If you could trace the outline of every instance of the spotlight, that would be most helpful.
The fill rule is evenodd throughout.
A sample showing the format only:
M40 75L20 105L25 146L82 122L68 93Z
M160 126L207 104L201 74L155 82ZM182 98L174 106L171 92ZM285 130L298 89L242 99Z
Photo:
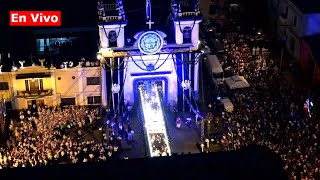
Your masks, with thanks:
M97 53L97 58L99 61L102 57L101 53Z

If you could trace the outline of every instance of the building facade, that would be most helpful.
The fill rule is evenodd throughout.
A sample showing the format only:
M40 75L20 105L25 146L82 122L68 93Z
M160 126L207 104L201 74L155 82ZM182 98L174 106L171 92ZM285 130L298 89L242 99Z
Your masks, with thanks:
M82 65L79 64L77 67L73 67L72 63L65 63L65 66L58 69L53 67L49 68L42 66L33 64L32 66L24 67L22 63L20 67L13 66L12 72L1 72L0 77L0 96L6 100L6 102L11 102L12 108L15 109L25 109L34 104L42 106L73 105L96 105L101 103L101 69L99 64L87 62ZM85 66L86 63L89 66Z
M270 15L271 25L276 24L277 29L276 31L279 38L284 41L284 45L288 51L296 60L300 60L301 46L301 42L302 38L315 35L320 34L320 2L315 0L306 1L300 0L272 0L268 1L269 15Z
M161 85L165 104L171 107L177 107L182 109L189 109L191 103L193 104L197 99L199 83L199 60L202 53L198 50L199 40L199 24L202 20L197 1L176 0L171 2L171 19L171 26L174 37L168 37L166 32L156 29L152 27L151 9L147 10L147 20L146 25L150 27L136 32L131 43L126 43L125 29L128 22L125 15L124 6L121 0L106 0L98 3L99 24L100 48L98 55L102 63L106 68L105 77L103 74L102 93L102 104L105 108L109 102L109 96L112 99L110 109L115 112L123 104L128 104L133 105L137 104L138 97L137 90L138 84L144 81L158 81Z

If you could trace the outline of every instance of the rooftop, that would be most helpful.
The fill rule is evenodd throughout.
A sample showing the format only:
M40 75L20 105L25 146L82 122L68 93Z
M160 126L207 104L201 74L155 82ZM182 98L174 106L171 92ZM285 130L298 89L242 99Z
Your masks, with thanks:
M320 1L318 0L290 0L302 11L300 12L307 13L320 13Z
M85 177L89 178L100 177L104 179L146 179L146 177L151 177L151 179L177 179L201 179L243 179L247 180L254 179L288 179L282 170L282 164L280 156L260 147L249 147L240 151L198 154L155 158L133 159L114 161L111 160L106 162L96 163L89 163L65 165L57 165L53 167L16 168L10 169L3 169L0 176L8 176L29 177L46 178L52 176L58 176L65 177L75 175L81 177Z

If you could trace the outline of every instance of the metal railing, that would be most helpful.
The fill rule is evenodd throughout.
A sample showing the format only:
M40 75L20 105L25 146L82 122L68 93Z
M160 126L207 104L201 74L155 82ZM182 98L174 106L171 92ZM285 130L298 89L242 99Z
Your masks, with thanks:
M16 97L37 97L42 96L40 97L53 95L53 90L51 89L46 89L44 90L37 90L21 91L16 91L15 94Z
M197 12L181 12L183 13L178 13L178 17L190 17L197 16L200 14Z

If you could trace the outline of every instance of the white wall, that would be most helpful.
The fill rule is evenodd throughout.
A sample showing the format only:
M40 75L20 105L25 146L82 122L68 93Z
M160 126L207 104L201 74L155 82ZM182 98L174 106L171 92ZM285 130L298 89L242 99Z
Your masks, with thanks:
M199 23L202 21L200 20L195 21L191 20L192 21L178 21L174 22L175 30L175 36L176 44L183 44L183 32L181 32L185 27L189 27L192 28L193 26L192 33L192 37L191 35L192 43L195 46L193 47L197 47L199 39Z

